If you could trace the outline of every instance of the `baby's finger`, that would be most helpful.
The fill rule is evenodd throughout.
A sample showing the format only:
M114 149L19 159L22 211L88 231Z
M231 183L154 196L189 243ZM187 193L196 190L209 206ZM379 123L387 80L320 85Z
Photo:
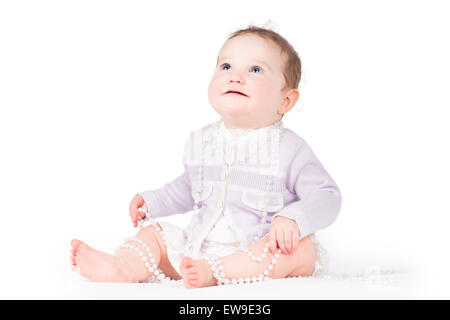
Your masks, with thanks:
M274 255L276 252L277 247L276 240L276 230L272 229L269 233L269 246L270 250Z
M146 212L145 208L142 207L137 210L138 212L139 217L142 219L146 217Z
M135 207L131 205L130 204L129 211L129 215L132 221L136 220L137 218L138 210L137 212L137 207Z
M277 242L278 246L281 250L283 254L285 254L287 253L286 248L284 242L284 232L282 231L278 231L277 234Z
M129 209L130 213L135 210L137 210L138 206L138 200L135 196L130 203L129 205Z
M139 208L143 206L144 202L144 201L141 196L137 195L131 200L129 207L129 212L132 213L132 212L135 213L138 209Z
M287 253L290 254L292 249L292 232L288 231L286 232L284 232L284 243L286 250Z
M137 225L137 219L138 221L137 213L133 214L134 213L130 213L131 220L133 224L134 227L138 226Z

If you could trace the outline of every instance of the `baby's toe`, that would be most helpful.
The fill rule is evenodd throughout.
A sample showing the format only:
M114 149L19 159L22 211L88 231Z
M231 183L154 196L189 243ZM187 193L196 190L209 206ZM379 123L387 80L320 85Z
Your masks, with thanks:
M187 270L187 274L190 275L194 275L198 274L198 272L196 268L195 267L191 267Z
M71 242L72 249L75 253L78 252L78 251L80 247L83 243L82 241L75 239L74 238Z
M180 267L188 271L194 266L193 259L189 257L183 257L181 261Z

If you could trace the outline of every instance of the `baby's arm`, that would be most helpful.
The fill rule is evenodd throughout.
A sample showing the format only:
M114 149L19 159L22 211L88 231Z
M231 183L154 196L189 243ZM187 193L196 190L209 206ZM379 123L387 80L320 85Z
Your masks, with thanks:
M339 214L342 199L338 187L314 154L311 148L304 142L299 148L296 153L288 171L287 188L298 195L299 199L284 207L281 211L274 215L274 218L280 216L291 219L296 222L299 229L300 239L304 238L320 229L327 227L333 223Z
M160 189L141 192L140 195L143 199L147 207L150 214L154 218L172 215L180 213L184 213L192 210L194 203L191 191L191 184L186 170L184 173L171 182L166 184Z

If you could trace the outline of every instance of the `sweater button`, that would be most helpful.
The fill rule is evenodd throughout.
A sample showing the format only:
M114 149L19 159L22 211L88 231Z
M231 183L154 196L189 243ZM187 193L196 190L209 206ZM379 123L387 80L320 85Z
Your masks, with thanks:
M224 202L221 200L220 199L217 203L217 207L220 209L223 209L224 207Z
M220 177L221 181L225 181L227 179L227 175L226 171L224 171L222 172Z

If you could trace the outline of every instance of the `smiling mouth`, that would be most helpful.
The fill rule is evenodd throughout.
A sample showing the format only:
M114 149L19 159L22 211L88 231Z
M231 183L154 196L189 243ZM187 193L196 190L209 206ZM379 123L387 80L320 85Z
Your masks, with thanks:
M237 91L228 91L224 94L230 94L241 95L247 97L248 97L247 95L241 92Z

